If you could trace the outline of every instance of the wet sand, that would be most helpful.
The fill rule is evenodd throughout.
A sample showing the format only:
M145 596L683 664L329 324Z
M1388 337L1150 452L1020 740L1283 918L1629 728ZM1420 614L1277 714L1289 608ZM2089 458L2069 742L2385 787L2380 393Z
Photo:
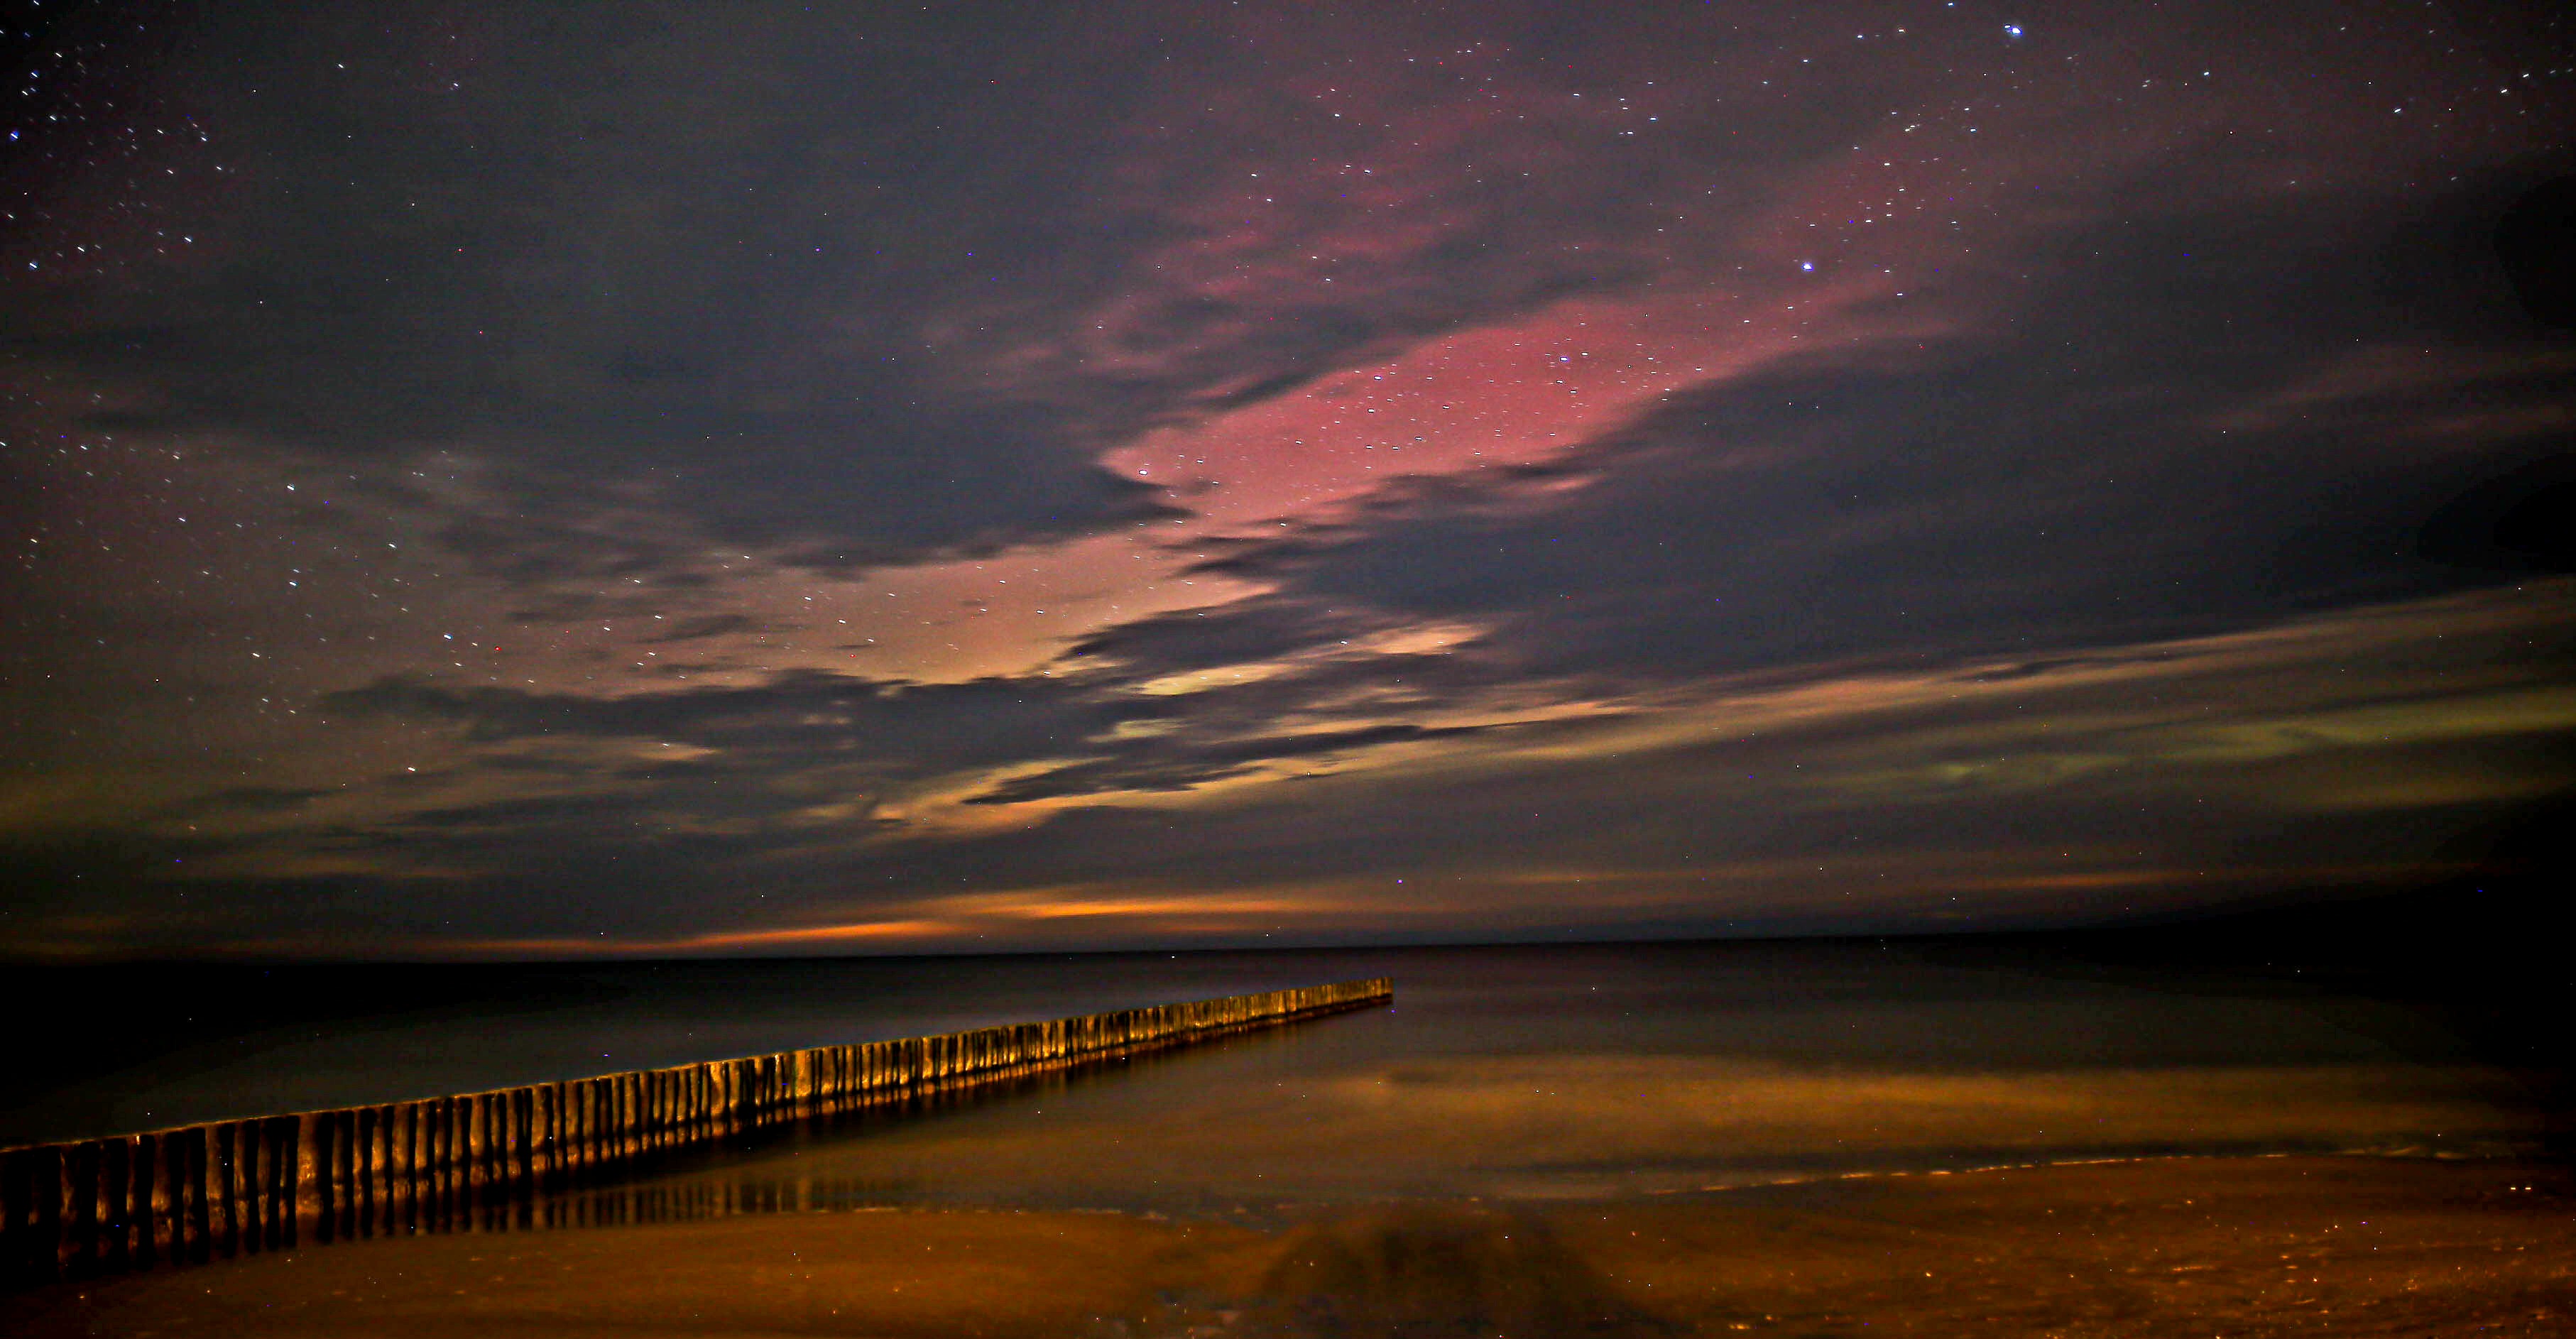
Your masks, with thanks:
M1839 1335L2266 1336L2564 1335L2576 1331L2576 1179L2561 1167L2523 1162L2353 1158L2171 1159L1840 1180L1691 1195L1504 1205L1434 1201L1327 1209L1269 1228L1105 1213L938 1209L786 1214L640 1227L376 1241L42 1292L0 1301L0 1331L15 1335L423 1336L752 1335Z

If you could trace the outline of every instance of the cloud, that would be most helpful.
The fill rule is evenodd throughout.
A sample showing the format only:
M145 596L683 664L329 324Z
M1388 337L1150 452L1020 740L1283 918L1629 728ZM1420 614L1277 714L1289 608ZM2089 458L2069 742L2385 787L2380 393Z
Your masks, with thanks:
M2461 488L2565 449L2547 428L2487 435L2428 458L2414 434L2456 410L2462 395L2533 402L2564 394L2562 364L2518 348L2460 349L2421 376L2369 378L2367 412L2322 414L2354 382L2353 343L2392 349L2423 333L2337 280L2360 271L2372 242L2320 245L2315 219L2299 210L2275 216L2266 235L2235 215L2098 240L2119 252L2041 299L2003 332L1963 332L1904 359L1819 354L1668 398L1630 423L1562 455L1542 475L1398 483L1335 524L1210 559L1208 569L1271 588L1256 606L1222 612L1220 627L1278 626L1302 610L1331 608L1342 623L1440 618L1483 628L1484 650L1538 672L1665 678L1887 656L1946 658L2064 650L2258 625L2314 608L2431 594L2495 578L2418 560L2413 536ZM2203 273L2211 229L2232 235L2227 255L2264 258L2218 275ZM2390 215L2392 202L2351 201L2338 236ZM2230 294L2223 305L2159 297L2214 289Z
M39 597L3 670L21 771L0 798L47 944L146 938L156 890L186 889L197 932L249 944L287 918L350 942L823 950L974 934L1301 934L1647 932L2033 922L2292 882L2445 869L2444 842L2564 782L2555 668L2512 644L2555 625L2571 366L2517 304L2491 225L2562 153L2486 76L2517 49L2356 23L2321 55L2305 9L2228 16L2227 69L2192 22L2073 8L2023 44L1957 17L1648 6L1605 24L1509 2L1477 14L1139 7L968 24L942 13L210 10L133 69L138 147L111 162L39 144L29 200L45 245L6 239L10 440L0 526ZM2386 88L2417 89L2444 117L2391 113Z
M1351 754L1389 744L1419 742L1472 734L1491 727L1426 728L1409 724L1385 724L1295 735L1229 739L1221 743L1192 746L1174 742L1170 736L1151 737L1121 750L1121 756L1084 762L1017 777L967 801L972 804L999 805L1088 794L1187 790L1253 771L1262 764L1327 755Z
M747 630L756 626L749 617L738 614L713 614L684 619L651 640L663 643L676 643L723 636Z
M1681 13L1640 17L1615 37L1577 38L1541 9L1495 11L1466 45L1441 21L1388 14L1318 23L1259 13L1192 25L1028 15L965 35L940 16L726 15L662 5L614 18L489 11L363 20L325 5L201 15L147 80L150 97L187 111L188 126L110 215L190 218L188 242L146 274L97 276L19 327L16 353L103 396L87 427L147 437L235 439L380 475L429 450L473 457L500 507L450 529L449 543L522 580L652 560L650 540L576 524L646 492L700 535L830 569L978 553L1177 515L1158 488L1100 459L1150 429L1254 405L1386 353L1581 300L1635 296L1674 271L1673 201L1687 198L1693 234L1727 237L1802 202L1800 170L1876 133L1886 96L1925 97L1924 76L1866 93L1829 78L1748 97L1789 62ZM59 213L88 198L69 176L44 201ZM1389 45L1392 24L1437 54L1421 61Z
M868 722L812 723L858 686L804 683L778 695L707 693L588 718L572 742L636 761L564 774L508 771L519 750L564 747L554 703L522 715L504 699L381 689L371 711L479 711L491 725L440 774L274 810L252 796L253 827L194 810L208 836L128 832L10 850L15 869L19 918L27 940L70 952L165 942L278 946L278 912L345 952L643 952L1223 942L1272 930L1305 939L1742 932L2066 923L2320 886L2390 886L2484 866L2456 840L2566 790L2570 706L2562 657L2534 634L2563 623L2571 594L2562 583L2364 609L2215 637L2099 650L2046 665L2015 657L1945 666L1751 674L1628 699L1615 710L1481 729L1339 728L1254 735L1255 706L1216 690L1182 700L1214 714L1150 717L1163 732L1087 740L1053 765L1025 738L972 749L870 754ZM97 921L159 904L173 885L190 890L184 921ZM1307 701L1285 678L1246 687L1272 710ZM921 797L937 793L1001 821L953 824ZM650 762L671 733L703 740L686 761ZM1012 688L927 696L960 711Z
M140 207L197 219L185 256L109 300L20 329L17 354L133 393L110 427L138 435L247 437L372 470L434 447L487 454L520 522L598 503L604 484L660 479L672 504L718 537L798 544L821 563L987 550L1034 536L1080 533L1156 511L1150 490L1095 469L1059 414L948 386L921 358L918 319L1059 248L1055 213L988 207L997 197L1063 198L1115 126L1084 115L1002 126L941 114L970 60L1002 73L1083 42L1063 24L1018 23L954 52L933 81L894 23L864 31L788 15L750 23L670 8L616 18L480 13L364 20L324 6L202 16L152 79L155 93L189 108L208 135L164 156L190 176ZM1115 99L1072 61L1045 76L1074 100ZM487 548L542 547L543 532L516 525L457 539Z
M780 674L757 686L696 688L611 698L492 687L461 688L399 677L325 695L316 704L323 712L359 718L391 717L455 722L474 741L611 736L690 746L731 758L784 752L811 758L858 746L865 761L905 769L953 767L1011 759L1157 713L1150 705L1101 702L1074 681L1043 678L920 685L814 672Z

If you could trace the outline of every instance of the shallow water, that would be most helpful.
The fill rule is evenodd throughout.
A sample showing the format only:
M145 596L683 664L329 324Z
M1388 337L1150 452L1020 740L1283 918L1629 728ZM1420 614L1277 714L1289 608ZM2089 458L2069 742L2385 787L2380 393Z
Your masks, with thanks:
M955 1203L1252 1213L1311 1199L1612 1196L1867 1170L1946 1168L2140 1154L2363 1151L2475 1155L2528 1150L2542 1132L2539 1100L2429 1013L2283 972L2107 967L2029 940L1504 947L1320 952L481 968L309 969L260 974L269 1016L226 1032L213 1016L181 1045L15 1090L0 1142L474 1089L797 1046L916 1034L1333 979L1392 976L1397 1005L942 1103L935 1120L882 1112L672 1166L650 1183L711 1203L863 1204Z
M1630 1196L1875 1171L1949 1169L2146 1155L2359 1152L2470 1157L2532 1151L2542 1128L2533 1094L2426 1017L2399 1006L2269 977L2097 970L2047 955L1910 944L1637 946L1420 952L1314 963L1318 974L1395 976L1398 1004L993 1094L927 1117L869 1116L768 1146L712 1156L612 1194L668 1203L843 1207L920 1204L1110 1209L1265 1219L1301 1204L1409 1199L1531 1200Z
M290 972L256 1027L212 1028L136 1063L73 1074L16 1104L24 1129L149 1108L182 1118L478 1087L800 1045L894 1036L1323 980L1392 976L1397 1005L851 1115L667 1162L482 1224L615 1227L390 1238L46 1291L0 1305L0 1318L30 1334L952 1333L1146 1335L1848 1333L2186 1333L2203 1317L2251 1332L2301 1306L2283 1332L2414 1334L2474 1322L2539 1335L2576 1312L2568 1187L2546 1164L2473 1159L2535 1151L2551 1128L2549 1077L2452 1028L2461 1013L2350 988L2300 971L2120 966L2038 940L1653 945L520 969L397 972L415 1007L335 1012L321 986L362 976ZM2241 1157L2340 1152L2402 1155L2358 1162ZM2029 1174L1902 1176L2057 1164Z

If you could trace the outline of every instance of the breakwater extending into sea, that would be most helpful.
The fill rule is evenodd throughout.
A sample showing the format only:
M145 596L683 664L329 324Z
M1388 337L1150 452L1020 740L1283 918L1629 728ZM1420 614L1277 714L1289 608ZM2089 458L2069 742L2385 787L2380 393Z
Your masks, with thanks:
M1392 983L1376 978L897 1040L819 1047L417 1100L303 1112L0 1150L0 1273L15 1287L384 1233L458 1230L528 1221L540 1196L647 1159L822 1115L1389 1002Z

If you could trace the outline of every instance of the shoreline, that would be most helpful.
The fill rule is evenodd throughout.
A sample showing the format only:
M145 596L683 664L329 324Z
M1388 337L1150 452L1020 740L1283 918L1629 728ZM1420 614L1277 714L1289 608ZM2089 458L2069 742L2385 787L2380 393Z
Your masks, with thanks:
M2576 1170L2553 1160L2258 1155L2095 1160L1961 1172L1857 1175L1611 1200L1506 1203L1446 1200L1315 1206L1280 1228L1097 1211L937 1208L766 1214L627 1227L383 1239L180 1272L58 1285L0 1303L0 1328L20 1335L559 1335L664 1334L1321 1335L1326 1333L2412 1335L2477 1325L2492 1334L2554 1335L2576 1326Z

